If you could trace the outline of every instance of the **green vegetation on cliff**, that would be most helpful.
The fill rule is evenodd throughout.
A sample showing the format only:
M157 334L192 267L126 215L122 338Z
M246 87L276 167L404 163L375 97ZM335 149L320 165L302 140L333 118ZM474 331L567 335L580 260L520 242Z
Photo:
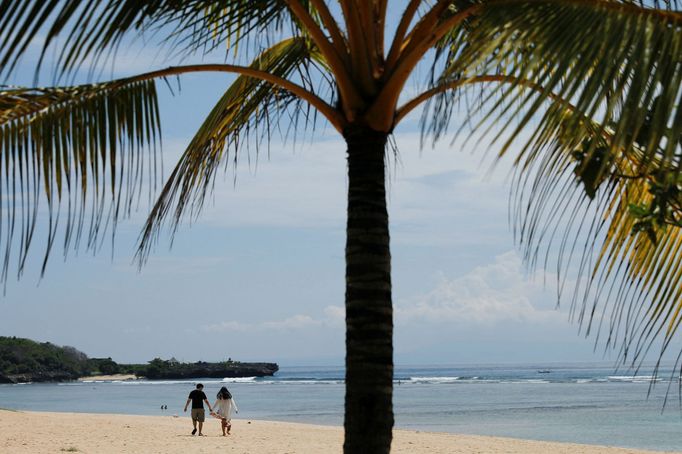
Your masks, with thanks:
M60 347L48 342L40 343L27 339L12 337L0 337L0 382L43 381L51 381L72 380L89 373L91 369L87 355L72 347Z
M247 363L229 360L227 361L212 363L203 362L187 363L181 363L174 359L168 360L163 360L159 358L155 358L146 365L121 365L121 368L127 373L132 373L138 376L143 376L149 379L179 379L198 378L202 377L209 378L241 377L258 376L272 376L278 369L278 365L274 363Z
M59 381L75 380L81 377L93 375L130 374L150 379L167 379L212 378L262 376L272 375L279 369L276 363L248 363L229 360L215 363L200 362L192 363L183 363L174 359L166 360L156 358L146 364L119 364L110 358L90 358L85 354L70 346L61 347L47 342L39 343L29 339L0 336L0 383Z

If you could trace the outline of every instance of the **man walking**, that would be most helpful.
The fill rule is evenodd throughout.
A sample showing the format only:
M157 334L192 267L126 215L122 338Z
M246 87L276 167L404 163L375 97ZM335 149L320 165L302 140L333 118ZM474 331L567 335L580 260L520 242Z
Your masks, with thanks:
M191 415L193 427L192 435L195 435L197 431L197 422L198 424L198 435L203 436L202 432L203 424L205 420L205 411L203 405L204 401L207 405L211 413L212 409L203 390L203 384L198 383L195 390L191 391L189 395L184 408L185 413L190 402L192 402Z

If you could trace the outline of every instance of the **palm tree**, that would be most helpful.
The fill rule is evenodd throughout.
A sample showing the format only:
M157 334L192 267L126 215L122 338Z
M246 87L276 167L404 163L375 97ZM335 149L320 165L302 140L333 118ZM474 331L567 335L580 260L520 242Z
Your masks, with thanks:
M1 0L0 4L1 74L10 75L35 38L42 38L42 57L59 39L54 80L64 81L88 63L115 56L113 51L133 35L149 31L183 57L224 47L253 61L248 65L218 63L175 66L108 82L46 88L5 87L0 94L0 217L0 237L5 249L2 277L6 280L10 264L22 273L41 207L46 206L48 239L43 269L62 225L65 250L84 242L95 250L102 236L130 211L147 181L155 181L159 121L155 81L197 72L225 72L239 75L217 101L163 186L142 232L138 255L143 262L163 225L176 228L184 217L197 215L219 166L247 146L267 139L282 117L287 127L314 126L321 115L347 142L348 194L346 261L346 356L345 453L388 453L392 428L392 315L389 234L384 171L388 139L399 123L417 107L422 108L422 132L435 140L445 134L453 113L463 105L468 118L463 126L488 135L502 155L517 150L512 212L519 239L531 266L543 257L556 256L562 268L579 272L573 299L581 321L590 329L598 307L612 315L607 345L621 339L623 357L640 358L660 338L665 349L682 319L680 205L682 16L670 2L623 0L404 0L399 20L387 21L388 0ZM401 97L408 82L421 85L419 94L403 103ZM425 81L413 76L419 65L431 68Z

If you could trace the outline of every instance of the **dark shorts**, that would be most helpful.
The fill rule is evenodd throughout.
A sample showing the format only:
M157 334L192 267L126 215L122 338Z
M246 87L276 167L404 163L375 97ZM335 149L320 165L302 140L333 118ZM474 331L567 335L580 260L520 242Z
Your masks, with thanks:
M202 407L201 409L192 409L191 412L191 417L193 421L202 422L202 424L205 420L205 411Z

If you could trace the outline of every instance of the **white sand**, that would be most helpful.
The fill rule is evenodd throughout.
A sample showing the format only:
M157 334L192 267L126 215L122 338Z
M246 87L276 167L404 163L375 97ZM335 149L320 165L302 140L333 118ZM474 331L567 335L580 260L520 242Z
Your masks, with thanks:
M0 454L32 454L72 452L92 454L158 453L163 454L212 453L267 454L338 454L342 453L343 433L342 428L299 424L238 419L233 420L232 435L221 437L220 422L209 417L204 428L205 437L190 436L191 420L184 414L179 417L165 416L138 416L103 414L23 412L0 410ZM395 430L392 453L477 454L642 454L650 451L574 444L541 442L494 437L461 435Z
M112 375L97 375L89 376L78 378L78 381L84 382L93 381L124 381L135 380L138 378L133 374L114 374Z

